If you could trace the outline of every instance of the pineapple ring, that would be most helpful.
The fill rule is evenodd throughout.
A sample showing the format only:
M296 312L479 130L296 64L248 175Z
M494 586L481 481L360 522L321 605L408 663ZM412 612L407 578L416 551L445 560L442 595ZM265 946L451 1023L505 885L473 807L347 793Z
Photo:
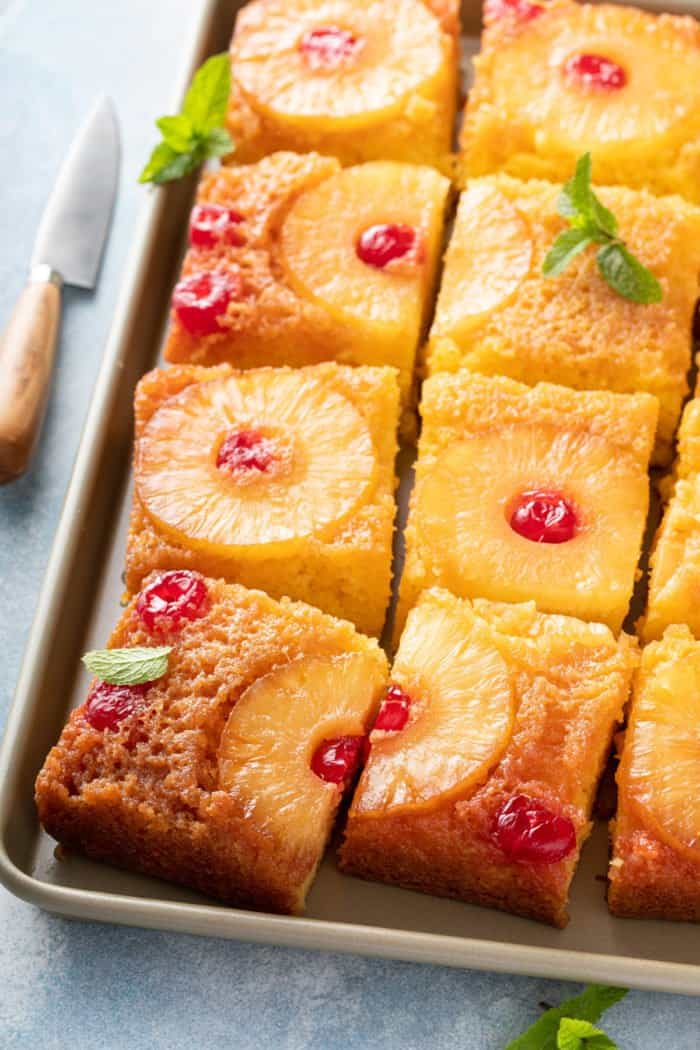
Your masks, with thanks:
M235 705L224 728L218 752L219 786L252 810L256 826L283 836L285 845L302 850L306 841L330 820L340 796L337 786L319 779L309 766L314 750L325 739L346 735L363 735L386 680L375 652L357 652L334 656L302 656L270 672L250 685Z
M494 68L490 105L493 111L515 119L517 126L527 123L536 129L538 153L545 155L564 143L578 154L593 143L599 148L626 142L656 141L666 136L686 139L688 120L697 125L698 89L694 86L700 84L700 52L689 32L685 38L670 21L623 7L570 4L564 18L553 13L529 24L526 39L520 36L493 55ZM627 84L615 91L589 91L567 78L563 69L571 54L600 54L621 66L627 73ZM525 91L514 90L514 85L528 85Z
M588 431L567 430L545 424L513 424L476 434L448 448L417 484L415 517L420 557L429 566L433 550L445 568L444 585L460 595L476 595L506 602L531 599L533 593L546 593L552 581L564 581L574 592L590 591L597 581L626 590L636 569L636 553L620 545L620 537L643 529L647 496L647 480L619 447ZM536 544L512 531L508 519L514 496L538 488L557 490L575 505L580 516L578 533L565 544ZM629 574L619 572L606 579L603 567L620 565L629 563Z
M334 131L340 122L346 131L385 121L398 113L408 96L439 75L445 58L443 35L437 19L420 0L370 0L362 5L347 0L268 0L246 6L239 15L232 51L233 76L253 108L283 123L313 125L315 129ZM363 42L353 58L336 69L310 70L299 51L299 41L307 32L326 26L341 27Z
M138 497L157 527L188 547L201 548L224 557L259 550L264 554L286 552L307 538L326 539L369 498L376 479L377 464L372 439L365 420L351 402L341 394L300 371L278 372L260 370L193 385L166 401L149 420L137 447L136 484ZM233 429L253 429L270 434L285 447L286 469L262 474L254 480L238 480L216 467L216 452L222 437Z
M449 243L436 311L436 318L431 337L448 336L458 339L464 336L490 312L502 305L513 295L530 271L533 254L532 239L528 221L498 189L485 183L475 182L461 195L455 225L455 231Z
M387 162L371 162L343 170L302 194L291 207L281 230L282 258L290 283L297 293L315 301L347 323L348 316L379 325L400 326L403 331L419 330L423 308L423 300L437 257L444 201L448 181L431 168ZM369 227L385 223L408 224L416 230L423 243L425 262L416 261L404 271L382 270L369 266L358 258L355 247L360 234Z
M634 704L618 779L642 820L662 842L697 861L700 854L700 793L698 779L700 761L700 663L690 658L678 664L667 664L663 670L663 677L648 677Z
M488 625L466 610L459 618L444 609L431 610L428 616L419 606L409 615L391 677L412 699L408 725L398 732L374 731L371 735L372 750L357 793L353 814L367 818L433 808L456 795L463 796L480 784L503 755L513 732L516 703L507 664L495 645Z

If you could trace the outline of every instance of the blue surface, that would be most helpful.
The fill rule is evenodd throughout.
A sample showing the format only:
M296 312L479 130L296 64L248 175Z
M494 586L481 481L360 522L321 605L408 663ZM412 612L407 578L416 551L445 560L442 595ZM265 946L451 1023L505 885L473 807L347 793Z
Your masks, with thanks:
M557 1001L573 993L573 986L545 981L255 946L59 920L13 898L0 888L0 1048L173 1050L225 1046L236 1048L347 1048L362 1047L497 1050L538 1015L539 1000ZM71 136L98 91L112 95L121 117L124 147L121 195L97 293L68 293L55 386L41 446L33 471L24 480L0 491L0 717L4 722L114 304L143 191L134 180L152 142L151 118L167 110L187 31L198 4L195 0L124 0L114 4L74 0L0 0L0 137L3 165L0 199L0 323L4 323L23 284L34 233L53 176ZM634 992L610 1014L606 1027L622 1048L696 1050L700 1043L700 1001Z

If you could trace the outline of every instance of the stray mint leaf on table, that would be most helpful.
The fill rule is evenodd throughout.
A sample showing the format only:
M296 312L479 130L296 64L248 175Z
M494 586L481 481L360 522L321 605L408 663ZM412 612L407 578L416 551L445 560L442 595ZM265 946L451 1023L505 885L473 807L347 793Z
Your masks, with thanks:
M567 1019L581 1020L591 1023L597 1022L605 1011L623 998L627 993L627 989L595 984L587 987L580 995L565 1001L559 1006L546 1011L536 1022L521 1035L509 1043L504 1050L561 1050L558 1043L559 1031L562 1020ZM583 1043L584 1050L605 1050L607 1044Z
M198 70L185 97L181 113L162 117L155 121L163 139L154 149L138 181L160 184L178 179L194 171L207 157L219 157L232 151L234 144L224 126L231 87L230 55L224 53L210 57Z
M604 280L617 294L630 301L645 305L661 301L663 293L659 280L631 252L617 235L618 225L616 217L597 197L591 184L592 162L590 153L585 153L577 162L574 176L564 185L557 203L557 209L560 215L568 220L570 227L556 238L543 263L544 277L556 277L566 268L573 258L592 244L600 245L596 258L599 271Z
M115 685L135 685L153 681L161 677L167 672L169 655L173 649L170 645L156 647L136 647L121 649L89 651L82 657L82 661L88 670L102 681Z

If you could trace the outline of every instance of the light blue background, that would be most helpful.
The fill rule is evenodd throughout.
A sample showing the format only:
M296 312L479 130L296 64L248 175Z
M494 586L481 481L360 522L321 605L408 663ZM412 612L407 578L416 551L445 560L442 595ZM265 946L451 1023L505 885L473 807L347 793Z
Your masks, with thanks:
M539 1000L557 1001L575 991L573 986L538 980L270 948L66 921L46 915L0 890L0 1048L172 1050L183 1048L350 1048L361 1047L497 1050L537 1016ZM0 0L0 322L4 323L21 288L37 222L57 168L74 131L97 93L104 90L114 98L121 120L124 148L121 195L97 293L68 292L56 379L38 459L29 477L0 491L0 722L4 722L97 369L144 190L134 181L153 140L152 118L167 111L197 0ZM700 1001L634 992L610 1014L606 1027L622 1048L633 1050L696 1050L700 1045Z

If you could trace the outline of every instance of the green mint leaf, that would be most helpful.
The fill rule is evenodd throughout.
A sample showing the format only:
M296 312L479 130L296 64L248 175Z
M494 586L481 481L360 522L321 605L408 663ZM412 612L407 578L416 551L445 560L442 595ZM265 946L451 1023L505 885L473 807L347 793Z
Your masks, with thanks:
M162 133L164 142L174 151L179 153L188 151L193 147L194 129L192 123L185 114L170 116L164 116L156 121L156 125Z
M602 232L610 237L615 237L617 233L618 227L617 219L611 211L605 207L595 193L591 189L591 199L592 221Z
M588 1021L580 1019L562 1018L557 1033L557 1050L618 1050L615 1043L600 1029L596 1027Z
M209 132L206 141L206 156L215 157L223 156L232 152L234 148L234 143L228 132L223 128L215 128Z
M661 286L654 274L635 258L621 242L615 242L600 248L596 257L599 271L609 286L621 296L630 301L642 304L650 304L660 302L663 294Z
M611 211L604 206L592 189L592 161L590 153L586 153L578 160L573 178L564 185L557 204L559 214L571 221L572 225L581 227L590 224L598 228L597 233L614 237L617 232L617 220Z
M198 143L194 148L186 152L178 153L165 143L160 143L154 150L148 163L140 175L139 182L152 182L157 185L178 179L194 171L203 161L205 154L202 145Z
M569 218L592 219L591 184L592 158L590 153L585 153L577 162L574 175L563 187L557 205L559 213L564 217Z
M167 672L169 655L172 649L169 645L157 647L137 647L122 649L88 651L81 660L91 673L103 681L115 685L130 685L150 682L162 677Z
M564 1002L560 1006L547 1011L524 1033L509 1043L504 1050L558 1050L557 1040L560 1023L564 1018L580 1019L592 1023L598 1021L604 1012L627 994L627 989L600 985L590 985L579 995Z
M202 65L195 75L185 98L181 114L163 116L155 122L164 138L153 151L139 178L139 182L160 184L178 179L192 172L208 157L220 157L233 151L234 144L224 126L231 86L231 71L229 54L225 53L213 56Z
M593 238L586 229L575 227L566 230L559 234L545 258L542 269L543 275L547 277L558 276L566 268L573 258L593 242Z
M210 58L199 68L186 95L181 112L189 118L196 132L204 135L223 124L226 114L231 88L231 65L229 53L221 53Z

